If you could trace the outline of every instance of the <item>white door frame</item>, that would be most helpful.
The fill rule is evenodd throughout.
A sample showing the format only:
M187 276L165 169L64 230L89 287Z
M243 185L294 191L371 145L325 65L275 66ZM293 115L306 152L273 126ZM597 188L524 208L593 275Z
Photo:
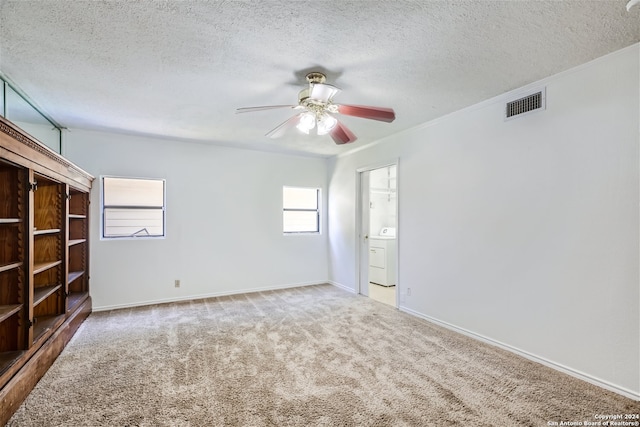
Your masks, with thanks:
M366 242L368 249L368 237L362 234L363 222L363 215L369 212L367 207L365 211L362 201L363 197L362 179L363 173L390 166L396 166L396 284L395 288L396 298L396 308L399 307L400 284L399 277L400 266L399 255L399 225L399 163L399 158L391 161L372 164L356 169L356 225L355 229L356 233L356 273L357 293L363 294L361 287L364 280L368 283L368 268L363 272L362 263L367 260L366 265L369 265L368 260L369 254L368 250L362 250ZM368 295L368 290L363 295ZM366 275L366 277L361 276Z
M365 296L369 297L369 270L370 240L368 239L370 232L370 190L370 182L371 170L365 170L358 173L360 189L358 193L358 204L360 213L357 217L359 221L356 221L358 229L358 250L361 255L358 259L358 265L357 269L358 279L358 293Z

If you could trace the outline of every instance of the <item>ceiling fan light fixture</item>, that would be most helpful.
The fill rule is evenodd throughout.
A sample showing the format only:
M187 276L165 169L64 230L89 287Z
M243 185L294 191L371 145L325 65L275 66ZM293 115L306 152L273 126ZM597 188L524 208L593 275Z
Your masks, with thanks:
M311 72L306 75L308 86L298 92L298 105L283 105L248 107L238 108L237 112L263 111L279 108L290 108L300 111L265 135L270 138L276 138L282 136L287 130L291 130L295 127L301 132L307 135L330 135L334 142L340 145L354 142L358 139L347 127L334 116L339 114L391 123L395 120L395 111L390 108L356 105L334 104L333 97L342 90L334 86L326 83L326 76L320 72ZM634 2L640 2L640 0L630 0Z
M324 102L328 102L341 90L336 87L328 84L318 83L310 83L310 92L309 97L316 101Z
M329 133L337 124L337 119L327 113L323 113L320 117L317 123L317 131L318 135L325 135Z
M314 128L316 124L316 120L314 114L310 112L305 112L307 113L302 114L296 127L298 129L306 134L309 134L310 130Z

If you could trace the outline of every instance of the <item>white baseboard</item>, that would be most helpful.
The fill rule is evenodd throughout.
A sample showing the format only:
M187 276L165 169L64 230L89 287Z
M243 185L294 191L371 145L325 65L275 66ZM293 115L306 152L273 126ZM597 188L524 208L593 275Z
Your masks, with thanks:
M93 312L107 311L112 310L137 307L150 305L170 303L183 301L196 300L223 296L236 295L240 294L284 289L307 286L319 285L329 283L325 280L320 281L306 282L299 283L269 286L228 291L217 292L176 297L142 301L130 303L102 306L97 306L92 308Z
M501 342L473 332L446 322L421 313L403 306L398 309L415 316L453 331L478 340L501 348L538 363L567 374L592 384L640 402L640 393L621 387L585 373L571 368Z
M327 281L327 283L353 294L357 294L357 292L353 289L337 282L333 281Z

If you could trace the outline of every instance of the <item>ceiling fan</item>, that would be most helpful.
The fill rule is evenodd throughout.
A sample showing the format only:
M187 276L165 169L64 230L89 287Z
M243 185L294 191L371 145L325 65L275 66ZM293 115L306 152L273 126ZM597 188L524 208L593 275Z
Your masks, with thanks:
M326 83L326 76L319 72L312 72L305 75L310 86L298 92L298 105L279 105L237 108L237 113L241 113L284 108L288 108L301 111L299 113L282 123L266 134L267 137L276 138L282 135L291 128L296 128L306 134L315 133L319 135L329 134L336 144L344 144L356 141L357 137L333 115L339 114L387 122L392 122L395 118L395 113L393 109L387 108L356 105L337 104L333 103L333 97L340 92L339 88Z

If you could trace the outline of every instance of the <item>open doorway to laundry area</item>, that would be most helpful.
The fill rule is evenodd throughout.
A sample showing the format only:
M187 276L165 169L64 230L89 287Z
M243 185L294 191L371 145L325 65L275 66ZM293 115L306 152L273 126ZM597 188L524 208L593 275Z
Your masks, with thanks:
M386 304L397 307L398 296L397 275L397 244L398 228L397 213L398 209L397 184L397 162L386 165L368 168L358 170L359 180L358 226L359 250L358 278L359 288L359 293Z

